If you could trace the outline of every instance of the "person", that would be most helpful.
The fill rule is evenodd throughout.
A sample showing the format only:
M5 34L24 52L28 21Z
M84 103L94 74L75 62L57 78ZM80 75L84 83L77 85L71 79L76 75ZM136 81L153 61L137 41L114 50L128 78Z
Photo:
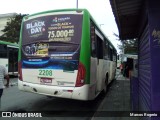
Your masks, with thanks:
M123 72L123 64L121 63L119 68L120 68L122 74Z
M5 67L1 65L0 66L0 109L1 107L1 99L3 92L3 88L4 90L5 86L8 87L9 87L9 76L7 71ZM3 80L4 82L4 77L7 81L5 85L4 87L4 85Z
M125 78L127 75L127 69L128 67L127 62L124 62L123 75Z
M124 73L124 77L130 78L129 77L129 64L127 63L125 64Z

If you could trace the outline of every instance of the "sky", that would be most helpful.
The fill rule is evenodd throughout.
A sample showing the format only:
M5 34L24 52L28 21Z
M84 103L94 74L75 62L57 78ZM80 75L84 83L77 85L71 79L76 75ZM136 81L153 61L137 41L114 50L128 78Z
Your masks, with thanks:
M72 8L76 8L77 2L77 0L4 0L1 4L0 10L0 14L13 13L31 14L43 11L59 9ZM78 8L83 8L88 9L88 10L91 14L101 29L116 48L119 53L118 46L116 45L120 43L116 40L117 38L112 34L114 33L118 34L117 24L116 26L114 15L113 15L109 0L78 0Z

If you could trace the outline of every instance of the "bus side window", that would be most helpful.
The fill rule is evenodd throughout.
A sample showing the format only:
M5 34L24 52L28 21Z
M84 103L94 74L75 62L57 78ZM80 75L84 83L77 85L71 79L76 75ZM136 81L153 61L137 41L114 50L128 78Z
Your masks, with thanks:
M113 50L110 46L109 49L110 60L113 61Z
M117 54L115 50L114 49L113 60L115 63L117 60Z
M108 44L107 40L103 41L105 42L104 47L104 59L107 60L109 59L109 53Z
M92 21L91 22L90 30L91 34L91 55L92 57L96 57L96 45L95 32L95 28Z
M96 44L95 40L93 41L92 42L92 54L91 52L92 57L96 57Z
M104 49L103 45L103 41L97 34L96 36L97 40L96 38L97 42L97 58L99 59L103 59L103 47Z
M0 45L0 57L3 58L7 58L7 45Z

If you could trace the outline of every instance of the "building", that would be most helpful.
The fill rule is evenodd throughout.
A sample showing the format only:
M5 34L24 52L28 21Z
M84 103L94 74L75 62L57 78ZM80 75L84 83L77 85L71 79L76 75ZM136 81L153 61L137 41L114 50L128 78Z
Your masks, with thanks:
M138 111L159 112L160 110L160 56L160 26L159 22L160 18L160 1L156 0L110 0L110 1L115 18L118 26L121 41L122 40L124 40L136 38L138 39L138 75L137 79L134 79L135 82L131 82L131 87L132 85L135 91L132 92L136 93L131 95L133 102L133 106L137 106L135 110L134 108L133 110ZM159 120L160 118L160 117L144 117L143 120Z
M10 13L6 14L0 14L0 37L3 33L2 30L3 30L10 18L15 16L17 14L15 13Z

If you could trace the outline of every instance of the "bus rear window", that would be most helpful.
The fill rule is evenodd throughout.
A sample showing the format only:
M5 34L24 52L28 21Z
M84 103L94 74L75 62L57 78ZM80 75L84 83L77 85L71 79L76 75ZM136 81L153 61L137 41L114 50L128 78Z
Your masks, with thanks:
M65 42L80 43L82 30L82 23L83 15L81 14L61 14L59 15L55 15L41 16L31 19L26 20L24 23L22 37L22 45L24 45L42 41L51 42Z
M55 15L55 12L54 15L38 15L33 17L26 20L24 20L22 32L22 64L24 68L44 68L57 69L61 69L69 71L77 70L78 68L79 59L80 51L80 46L82 30L82 26L83 14L63 14Z

